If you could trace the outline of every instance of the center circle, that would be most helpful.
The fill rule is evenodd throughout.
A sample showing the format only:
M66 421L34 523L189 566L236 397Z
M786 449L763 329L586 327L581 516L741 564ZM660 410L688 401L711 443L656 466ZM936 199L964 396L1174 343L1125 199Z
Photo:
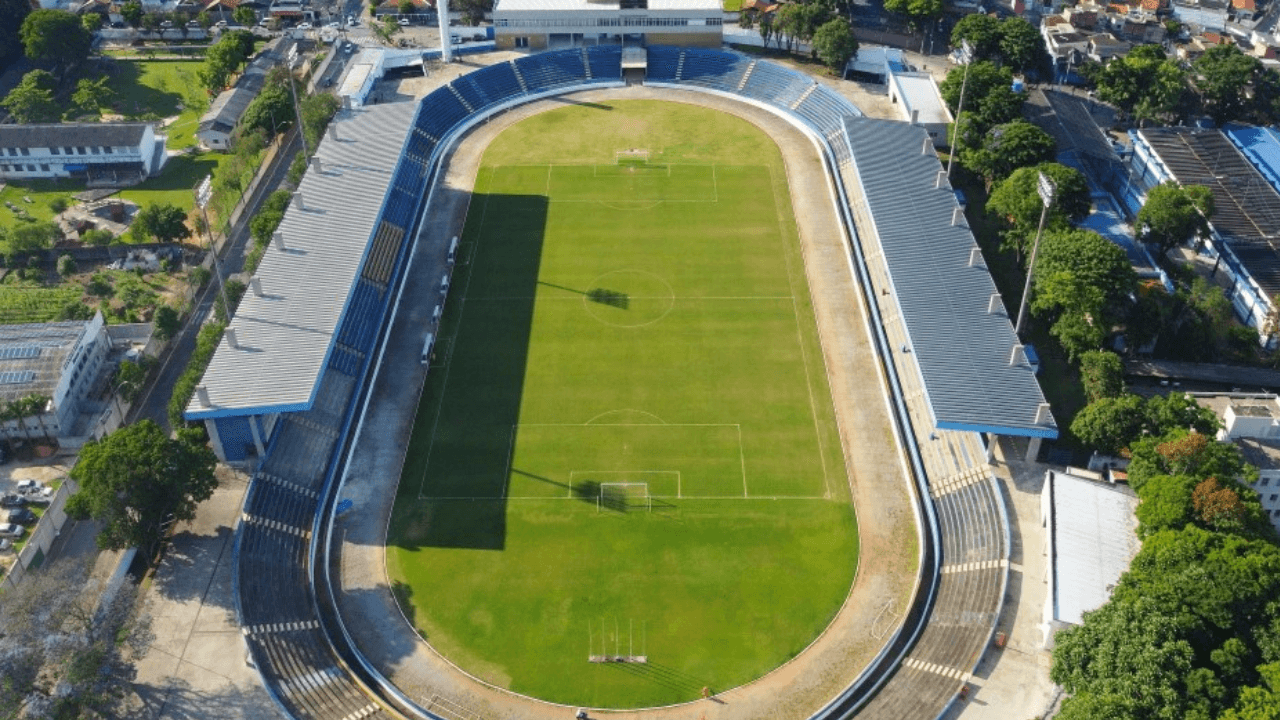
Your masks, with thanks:
M658 322L672 310L675 298L673 289L664 279L645 270L625 269L605 273L592 280L582 297L585 309L595 319L605 324L620 327L639 327Z

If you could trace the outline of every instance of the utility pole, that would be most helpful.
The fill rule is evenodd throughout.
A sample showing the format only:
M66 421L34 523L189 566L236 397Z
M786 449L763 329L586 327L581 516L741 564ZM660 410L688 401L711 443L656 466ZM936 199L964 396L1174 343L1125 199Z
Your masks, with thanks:
M961 56L964 61L965 69L960 96L953 124L952 140L950 146L950 153L947 166L947 178L950 180L955 157L958 151L957 145L958 139L959 124L961 117L967 85L967 79L972 58L972 49L967 40L962 40L961 47Z
M303 156L309 164L310 157L298 99L293 71L297 57L297 46L295 45L291 51L290 55L287 62L288 76L288 82L291 92L294 107L296 120L302 144Z
M211 197L211 174L198 184L194 191L196 204L200 208L209 240L210 250L214 262L215 272L223 306L225 322L230 323L231 314L225 288L225 284L220 266L217 249L212 229L207 216L207 205Z
M1042 211L1031 255L1029 260L1025 283L1015 326L1015 335L1020 337L1025 325L1027 313L1029 296L1032 286L1034 269L1040 243L1048 212L1056 197L1056 185L1048 176L1040 171L1037 181L1037 191L1042 201Z

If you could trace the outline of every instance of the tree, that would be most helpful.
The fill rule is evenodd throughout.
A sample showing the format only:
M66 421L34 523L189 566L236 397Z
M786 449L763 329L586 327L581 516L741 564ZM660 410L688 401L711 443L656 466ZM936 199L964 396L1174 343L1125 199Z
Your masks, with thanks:
M129 0L121 6L121 14L125 21L132 27L136 28L141 26L144 13L140 0Z
M1123 366L1119 356L1109 351L1096 350L1083 353L1080 359L1080 371L1086 397L1090 403L1104 398L1118 397L1124 393Z
M0 0L0 71L19 57L22 47L19 31L26 16L31 12L31 4L25 0Z
M20 82L0 103L21 123L57 122L61 116L61 109L53 100L53 91L56 87L56 82L51 74L43 70L34 70L25 74Z
M239 24L245 26L253 26L257 19L255 13L252 8L245 6L239 6L233 11L232 16L233 20Z
M994 60L999 56L1001 37L1001 22L995 17L982 13L967 14L956 22L951 32L950 43L953 48L961 48L963 43L967 41L970 47L973 60Z
M81 240L86 244L101 247L108 245L114 240L114 236L110 231L103 229L92 229L81 234Z
M986 205L988 211L1000 217L1005 228L1002 232L1006 246L1022 254L1028 252L1038 226L1043 204L1037 190L1038 176L1042 172L1054 182L1057 188L1055 198L1046 219L1046 229L1064 229L1068 222L1078 222L1089 215L1091 207L1091 194L1086 179L1078 170L1055 163L1044 163L1037 166L1019 168L995 186Z
M1176 120L1185 90L1185 73L1175 61L1167 58L1160 45L1138 45L1124 57L1115 58L1094 75L1093 80L1097 86L1097 94L1100 99L1116 105L1139 121L1152 120L1171 121Z
M1068 272L1084 285L1098 289L1102 294L1105 303L1112 306L1126 302L1136 285L1136 275L1123 249L1092 231L1074 229L1046 232L1042 240L1036 275L1051 275L1055 272ZM1040 296L1038 283L1031 309L1041 311L1053 309L1061 305L1052 295Z
M186 212L171 203L153 203L138 212L134 219L130 232L139 242L151 237L160 242L172 242L190 237L191 233L186 224Z
M0 607L0 627L4 627L5 649L0 655L0 704L6 718L16 717L21 708L23 717L44 718L117 717L128 714L126 699L133 695L134 661L146 654L152 638L149 622L133 613L138 591L132 582L126 582L102 604L104 582L92 579L87 562L64 559L46 564L4 595L6 600Z
M1154 245L1162 258L1167 252L1192 237L1208 237L1208 222L1215 212L1213 195L1207 187L1194 185L1184 187L1171 180L1151 189L1143 206L1138 213L1135 223L1139 238L1143 241Z
M92 43L92 35L74 14L58 10L42 10L34 10L24 19L20 32L25 53L30 60L49 62L57 69L71 68L81 64L88 56Z
M155 334L161 340L166 340L174 336L181 327L181 319L177 311L171 306L167 304L161 304L156 308L153 320Z
M989 187L993 183L1006 177L1019 168L1052 161L1056 146L1053 138L1033 124L1020 120L993 126L985 135L981 147L977 149L967 149L962 152L961 157L966 167L985 178Z
M1131 459L1129 473L1131 486L1141 495L1145 484L1158 475L1185 475L1200 480L1214 477L1248 483L1255 479L1257 471L1244 461L1237 446L1231 443L1218 442L1202 434L1188 431L1185 427L1164 429L1148 424L1145 430L1151 434L1129 442Z
M1042 63L1047 56L1043 38L1036 27L1022 17L1010 16L1001 21L999 27L999 52L1003 62L1014 70L1021 72L1036 68Z
M884 6L887 11L904 15L917 22L934 18L940 16L943 10L943 0L885 0Z
M93 518L104 525L96 541L100 548L117 550L132 547L152 549L161 538L170 521L187 521L193 519L199 503L209 498L217 486L214 470L216 459L209 448L188 434L180 433L178 439L169 439L156 423L147 419L119 429L101 440L87 443L69 474L81 487L67 502L68 514L78 519Z
M399 14L404 15L411 14L415 11L415 6L412 0L400 0L398 7Z
M18 256L28 255L52 247L58 233L57 227L53 223L43 222L23 224L11 232L9 245L11 253Z
M58 258L57 265L57 270L59 274L65 277L75 274L77 270L77 265L74 258L69 254L64 254Z
M91 34L95 33L101 28L103 20L100 14L89 12L80 16L81 23L85 30Z
M1073 695L1064 702L1060 717L1105 717L1116 720L1144 718L1183 718L1183 681L1192 668L1194 652L1173 621L1162 615L1156 601L1139 599L1131 603L1108 603L1098 610L1085 614L1083 624L1060 631L1056 636L1050 678ZM1083 704L1094 706L1089 714L1082 714L1071 706ZM1101 707L1107 708L1104 714L1094 715Z
M1280 720L1280 663L1270 663L1256 668L1263 683L1259 686L1244 688L1233 707L1220 717L1219 720Z
M1096 448L1107 454L1116 454L1141 433L1145 422L1145 409L1141 398L1134 395L1124 395L1116 398L1104 398L1089 404L1078 413L1071 424L1071 432L1088 446Z
M1135 514L1139 522L1139 536L1144 537L1166 530L1178 530L1193 522L1191 498L1193 491L1200 481L1193 477L1182 475L1159 475L1152 478L1144 485L1140 503Z
M857 53L859 45L850 28L848 22L841 18L834 18L820 26L813 35L813 46L818 56L833 73L841 73L850 59L854 57Z
M72 102L80 109L83 114L99 115L103 107L108 106L115 94L109 85L109 78L104 76L96 80L85 78L79 80L75 91L72 96Z
M1199 92L1205 111L1219 124L1242 117L1245 113L1247 103L1246 88L1263 69L1261 63L1257 58L1245 54L1233 43L1212 46L1192 64L1196 88Z
M125 360L120 363L115 380L117 390L122 398L127 402L131 402L138 397L145 382L148 370L145 363L146 358L144 355L142 363L129 360Z
M964 67L955 67L949 70L946 77L940 86L940 93L953 113L957 113L962 87L965 101L964 115L972 114L978 134L985 133L989 127L1019 119L1025 95L1012 90L1012 73L1008 67L998 67L990 61L975 61ZM969 78L965 81L966 66Z
M452 5L450 7L455 11L463 14L468 25L477 26L484 20L485 15L493 11L494 0L459 0L456 6Z
M204 66L196 73L202 84L211 94L216 94L226 87L231 76L240 69L253 52L253 36L249 31L235 30L223 34L217 43L209 47L206 53Z
M308 141L312 147L318 146L320 140L331 119L340 107L341 103L336 96L326 93L305 96L300 102L300 113Z
M294 108L292 95L288 88L288 83L293 81L287 69L277 68L267 75L263 88L249 105L242 116L239 131L243 133L259 130L268 136L272 136L293 125Z

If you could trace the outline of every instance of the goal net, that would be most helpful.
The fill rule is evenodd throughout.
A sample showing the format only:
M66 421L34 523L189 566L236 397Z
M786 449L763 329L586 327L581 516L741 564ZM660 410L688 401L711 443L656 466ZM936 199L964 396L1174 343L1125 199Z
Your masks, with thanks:
M606 509L621 512L629 512L635 510L652 511L652 498L649 492L649 486L647 482L622 482L620 483L600 483L597 507L598 512Z
M649 149L627 149L615 151L615 164L621 166L642 167L648 164L650 153Z

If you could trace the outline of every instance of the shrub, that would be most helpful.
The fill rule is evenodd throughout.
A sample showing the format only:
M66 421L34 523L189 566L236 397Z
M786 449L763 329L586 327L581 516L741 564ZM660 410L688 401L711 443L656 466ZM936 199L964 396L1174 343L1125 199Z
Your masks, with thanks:
M61 197L55 197L48 202L48 206L52 212L56 214L61 213L66 210L68 204L66 199Z
M57 271L59 275L65 276L69 276L76 273L77 269L77 265L75 259L69 254L62 254L57 261Z
M186 406L189 402L222 337L224 325L213 321L203 326L197 335L196 346L186 368L176 381L167 409L168 419L172 428L180 428L186 425L183 415Z

